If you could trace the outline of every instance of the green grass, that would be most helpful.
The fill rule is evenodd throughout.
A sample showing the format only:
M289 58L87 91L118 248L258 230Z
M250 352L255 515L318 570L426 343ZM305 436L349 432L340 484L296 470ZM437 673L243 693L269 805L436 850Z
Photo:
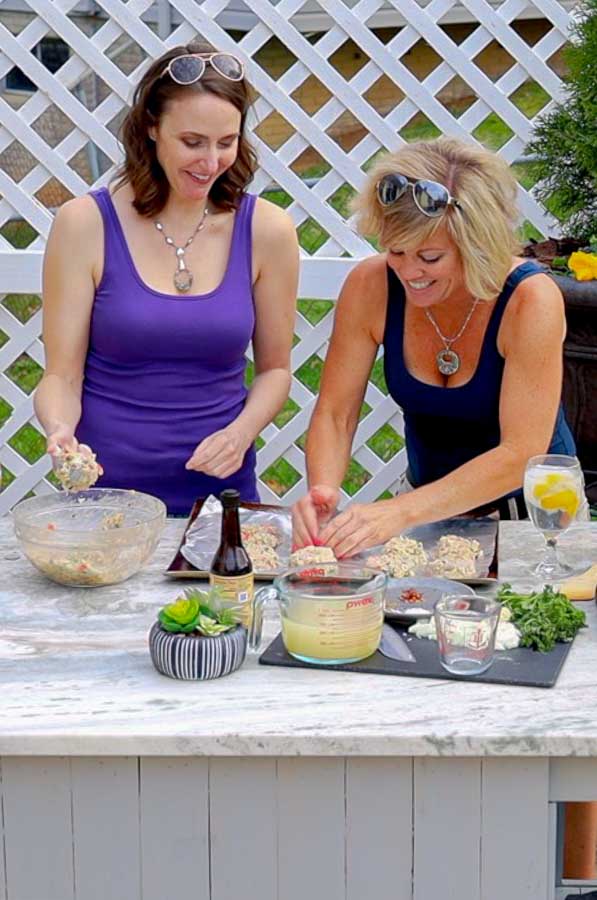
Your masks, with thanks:
M12 363L6 371L7 376L21 388L26 394L31 394L41 379L43 374L43 370L41 366L25 353L23 353Z
M33 228L28 222L21 220L12 220L4 224L0 229L0 234L16 249L24 249L30 245L37 236L37 232Z
M46 444L46 439L33 425L26 423L7 441L8 445L30 464L37 462L45 454ZM1 465L0 492L6 489L14 479L14 474L5 467ZM7 422L13 410L6 401L0 398L0 428ZM51 472L47 477L51 484L58 485Z
M404 445L404 439L392 427L389 423L385 423L366 443L369 448L386 463L390 461Z
M282 189L273 189L264 191L262 196L266 197L269 201L285 209L291 204L293 199L291 195Z
M10 446L30 463L34 463L44 455L46 446L46 441L43 435L30 424L26 424L21 428L7 442Z
M41 299L38 295L26 294L22 294L16 295L12 294L5 297L1 304L24 325L41 307Z
M8 470L4 465L0 465L0 493L4 490L14 481L14 477L13 473Z
M371 476L355 459L351 459L348 468L346 476L342 483L342 487L351 498L354 494L370 480Z
M387 396L388 390L384 373L384 366L383 357L376 360L373 366L370 378L371 382L383 393Z
M301 476L293 466L284 459L280 458L265 470L262 477L266 484L281 498L298 482Z
M314 394L318 393L320 384L321 376L323 369L323 360L315 353L294 373L297 378L303 384Z
M357 191L348 184L344 184L335 191L329 198L330 205L345 219L349 217L350 213L350 205L352 200L356 195Z
M273 421L276 426L280 429L293 419L296 414L300 411L300 407L289 397L281 411L281 412L277 414Z
M309 323L313 326L317 325L333 308L335 304L331 301L308 299L299 299L297 305L299 313L305 317Z
M25 424L7 441L8 445L29 463L33 465L45 452L45 438L32 424ZM43 372L40 366L26 354L22 354L6 371L6 375L26 394L30 394L38 383ZM4 426L13 413L13 409L4 398L0 398L0 427ZM14 474L2 466L0 492L5 489L14 479Z
M423 113L417 113L410 121L400 132L401 137L407 142L411 142L423 140L430 140L440 136L441 132Z
M45 437L30 424L26 424L13 435L7 442L18 454L31 464L37 461L45 452ZM4 373L26 394L31 394L41 378L43 370L31 357L23 352ZM38 295L28 294L6 295L2 301L2 306L21 323L25 324L41 307L41 300ZM14 220L6 223L0 229L0 234L16 249L26 249L38 234L27 222ZM0 428L6 423L14 411L7 401L0 397ZM14 479L14 474L2 465L0 490L4 490ZM0 348L8 342L8 335L0 329Z
M297 233L300 245L304 249L310 254L314 253L328 240L329 236L327 232L316 222L310 218L299 225L297 229Z
M12 413L12 407L4 399L0 397L0 428L7 422L9 418Z
M529 81L522 84L510 97L512 101L523 114L530 118L538 114L550 100L550 96L538 83Z

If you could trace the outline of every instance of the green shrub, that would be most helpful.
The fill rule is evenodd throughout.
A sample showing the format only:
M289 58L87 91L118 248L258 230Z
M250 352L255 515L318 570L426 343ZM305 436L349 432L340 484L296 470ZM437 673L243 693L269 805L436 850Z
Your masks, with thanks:
M597 233L597 0L581 0L578 11L580 16L573 30L571 43L565 52L568 73L564 80L565 86L565 100L540 119L527 152L538 155L533 165L534 174L542 180L535 191L540 200L548 202L549 207L561 221L563 233L586 243Z

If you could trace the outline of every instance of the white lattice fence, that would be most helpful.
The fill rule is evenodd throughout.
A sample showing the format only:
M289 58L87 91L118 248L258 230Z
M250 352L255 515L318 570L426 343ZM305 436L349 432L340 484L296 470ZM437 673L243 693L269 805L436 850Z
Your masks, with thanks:
M28 492L53 490L46 478L49 468L32 410L31 391L43 362L37 299L40 288L41 256L52 218L42 194L50 183L77 195L109 181L113 165L121 160L115 129L141 71L166 47L186 43L199 32L217 46L243 55L257 96L252 126L261 166L252 189L259 192L278 187L273 197L286 204L297 226L305 254L300 293L302 298L334 299L347 268L372 248L352 231L347 216L347 198L362 185L366 166L380 149L392 149L419 133L435 129L471 140L482 139L488 123L498 123L503 142L499 152L512 164L520 157L532 131L532 116L519 100L521 89L540 86L548 102L558 99L562 85L550 61L566 41L571 19L564 4L550 0L510 0L491 4L483 0L362 0L349 4L340 0L280 0L250 0L255 18L244 35L235 41L224 28L235 6L227 0L128 0L97 0L93 18L80 18L81 6L73 0L28 0L20 5L30 15L21 30L11 18L12 33L3 21L0 3L0 82L16 65L37 88L18 109L9 94L0 95L0 418L0 456L6 480L0 500L0 514ZM258 460L263 499L293 501L304 489L304 458L300 444L312 411L317 372L329 338L333 310L302 303L297 320L291 399L283 415L265 430ZM350 493L363 499L374 498L393 487L405 464L397 437L401 430L401 415L386 395L378 377L368 385L365 410L356 437ZM32 51L49 35L62 39L71 49L69 60L53 75ZM523 218L541 233L555 226L529 191L521 186L520 197ZM534 12L545 21L540 38L531 46L511 23ZM274 39L288 49L290 64L276 79L263 60ZM438 63L420 80L406 61L424 43ZM484 52L498 44L509 63L491 78L478 63ZM308 5L309 14L327 20L329 27L316 38L301 33L300 19ZM476 26L457 44L440 24L454 17L467 19ZM354 74L345 73L336 61L348 43L357 48L362 64ZM6 163L17 148L31 153L28 172L18 178ZM455 80L468 85L466 109L449 104L446 92ZM13 237L15 217L30 223L34 240L23 250ZM301 99L301 87L315 83L324 96L317 110ZM66 126L57 139L49 142L43 124L58 112ZM387 107L374 100L381 81L390 82L395 98ZM316 161L317 179L301 179L301 160ZM272 139L267 127L274 119L283 125L283 142ZM350 141L343 139L342 122L348 118L358 129ZM382 37L375 29L382 13L385 27L398 26Z

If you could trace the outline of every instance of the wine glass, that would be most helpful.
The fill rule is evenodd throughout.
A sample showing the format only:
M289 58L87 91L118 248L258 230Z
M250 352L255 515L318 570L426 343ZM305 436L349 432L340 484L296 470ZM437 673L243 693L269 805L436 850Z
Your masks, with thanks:
M576 457L556 454L545 454L532 457L527 462L524 479L524 496L528 514L536 529L541 532L545 540L545 548L543 558L533 571L545 583L551 583L565 579L576 571L573 567L560 559L557 547L558 536L579 518L586 504L584 493L584 478L579 461Z

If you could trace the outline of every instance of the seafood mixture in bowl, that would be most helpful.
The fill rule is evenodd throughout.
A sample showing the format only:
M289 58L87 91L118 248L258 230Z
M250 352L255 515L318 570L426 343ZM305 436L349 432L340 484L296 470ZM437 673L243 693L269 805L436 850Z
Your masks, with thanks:
M166 521L166 507L162 501L148 494L125 490L93 488L73 494L56 493L33 497L22 501L13 510L15 532L24 553L37 569L51 579L61 584L79 586L98 586L118 583L138 572L154 551Z

